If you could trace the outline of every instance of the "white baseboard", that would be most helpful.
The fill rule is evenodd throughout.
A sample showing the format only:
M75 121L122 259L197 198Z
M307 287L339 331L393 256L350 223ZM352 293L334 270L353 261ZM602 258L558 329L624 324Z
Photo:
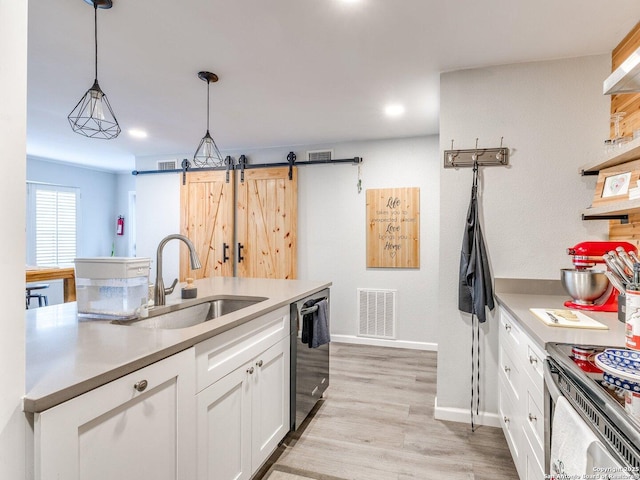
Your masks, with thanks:
M394 340L355 336L349 335L341 335L331 334L331 341L338 343L346 343L397 348L403 348L427 351L437 351L438 346L437 343L417 342L398 340Z
M470 409L466 409L447 407L439 407L436 396L435 401L434 417L438 420L451 421L470 424ZM480 411L477 416L475 416L474 422L479 425L501 428L500 418L497 413L491 413Z

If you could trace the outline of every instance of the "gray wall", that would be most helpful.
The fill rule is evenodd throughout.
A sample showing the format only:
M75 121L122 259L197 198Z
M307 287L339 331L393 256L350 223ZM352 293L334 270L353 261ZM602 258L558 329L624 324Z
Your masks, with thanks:
M609 98L602 95L602 82L610 70L609 56L604 55L548 62L519 64L445 73L441 78L440 150L449 149L452 138L457 148L473 148L477 136L481 147L499 146L501 136L512 153L509 167L490 167L482 169L481 196L483 227L494 277L549 279L559 279L559 268L572 266L565 249L581 240L606 238L607 222L582 222L580 211L589 206L593 196L595 177L580 177L580 166L597 161L603 154L603 141L609 134ZM441 418L455 418L468 422L471 329L469 315L460 313L457 308L458 267L463 227L469 200L472 169L440 170L440 239L438 369L436 414ZM482 328L482 356L481 409L490 414L486 420L497 424L497 320L495 313Z
M118 191L117 185L118 177L115 173L80 167L33 157L27 157L27 180L75 187L79 187L81 196L78 238L78 256L85 257L111 255L112 245L115 240L115 222L117 217Z
M436 338L439 223L439 161L437 137L421 137L386 141L356 142L324 146L316 145L241 152L224 152L237 158L242 152L248 156L250 163L285 162L287 153L292 149L302 161L306 150L333 148L335 158L364 157L361 165L362 193L357 192L358 167L350 164L305 166L298 169L298 278L332 281L332 335L335 340L374 342L357 337L357 288L397 289L397 340L386 345L431 349L435 348ZM419 187L421 208L420 230L421 264L420 269L366 269L365 189L388 187ZM155 257L155 248L164 235L179 231L179 173L136 176L138 203L138 255ZM178 275L178 248L170 242L164 252L165 283ZM136 165L138 170L155 169L156 161L170 158L138 158ZM158 201L163 205L162 215L158 214Z
M115 256L129 256L127 239L126 235L121 237L115 235L115 224L117 216L121 214L127 216L128 212L128 191L136 188L132 176L77 166L28 156L27 161L26 176L28 181L40 182L80 188L80 201L77 257L110 256L115 242ZM63 292L62 281L49 281L50 286L46 293L50 304L63 303ZM31 305L35 306L37 302L33 301Z

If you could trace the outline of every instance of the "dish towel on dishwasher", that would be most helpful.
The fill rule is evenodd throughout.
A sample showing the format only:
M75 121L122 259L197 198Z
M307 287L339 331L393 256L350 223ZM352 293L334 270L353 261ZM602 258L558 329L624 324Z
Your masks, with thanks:
M303 315L303 324L301 338L302 343L308 344L309 348L316 348L330 342L330 337L328 319L328 303L326 299L320 299L322 300L306 302L302 307L307 308L315 305L318 307L314 312Z
M587 464L587 452L589 445L597 440L596 436L578 413L573 408L565 397L560 396L556 403L552 424L550 471L552 479L573 478L582 478L586 474Z
M326 299L323 299L316 303L318 310L314 312L313 335L310 347L315 348L330 342L330 335L328 321L328 303Z

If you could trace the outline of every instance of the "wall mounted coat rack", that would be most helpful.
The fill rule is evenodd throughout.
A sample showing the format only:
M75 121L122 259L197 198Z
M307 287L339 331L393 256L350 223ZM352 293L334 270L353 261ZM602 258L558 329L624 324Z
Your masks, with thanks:
M192 171L227 170L227 183L229 180L229 170L240 170L241 174L240 181L244 182L244 170L254 168L267 168L289 166L289 179L292 179L292 170L293 166L300 166L320 164L334 164L347 163L357 165L363 162L362 157L356 157L344 159L311 160L307 161L296 162L297 155L293 152L289 152L287 156L287 162L283 162L256 164L249 164L246 155L240 155L237 162L234 163L233 159L229 156L225 157L225 166L215 167L192 168L191 162L187 159L182 160L181 169L151 170L140 171L136 170L132 171L132 175L160 174L167 173L183 173L183 184L185 184L187 171Z
M473 167L475 163L479 166L507 166L509 163L509 149L503 146L501 141L500 147L494 148L477 148L478 140L476 137L476 149L453 149L454 140L451 141L451 150L444 150L444 168Z

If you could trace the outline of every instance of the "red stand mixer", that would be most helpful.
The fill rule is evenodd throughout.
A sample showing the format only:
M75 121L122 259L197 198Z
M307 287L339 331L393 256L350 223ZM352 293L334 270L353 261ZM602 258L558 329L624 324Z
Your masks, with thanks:
M618 296L621 288L624 293L625 284L632 278L633 270L633 263L639 262L636 247L628 242L612 242L590 241L580 243L567 249L567 253L573 257L572 261L575 269L561 269L561 281L566 291L571 295L572 300L565 301L564 305L569 308L592 311L618 312ZM605 263L610 271L592 269L595 265Z

